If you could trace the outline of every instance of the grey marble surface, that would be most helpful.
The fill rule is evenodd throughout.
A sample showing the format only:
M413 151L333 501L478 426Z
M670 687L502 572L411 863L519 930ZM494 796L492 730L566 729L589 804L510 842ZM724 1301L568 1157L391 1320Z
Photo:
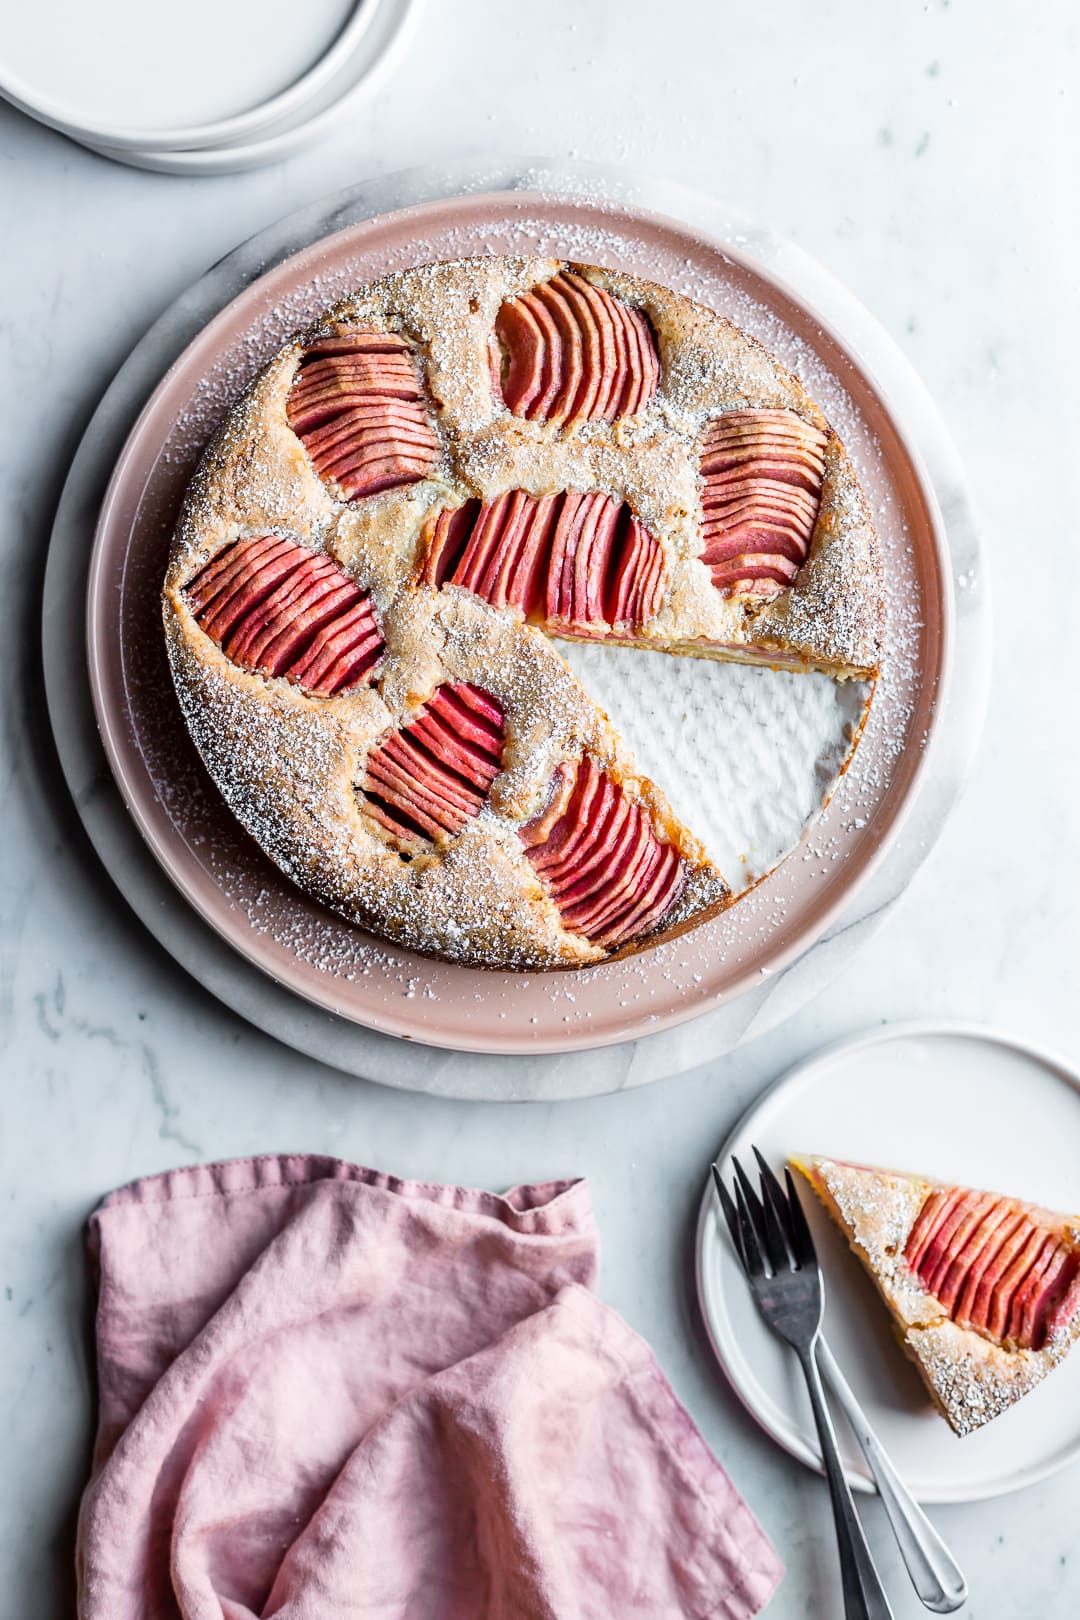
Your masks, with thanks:
M756 1435L707 1360L688 1287L692 1222L704 1162L748 1100L780 1069L824 1040L887 1018L936 1015L988 1019L1080 1057L1074 1014L1080 858L1073 835L1080 760L1060 739L1077 728L1070 635L1013 606L1067 586L1076 548L1054 450L1080 428L1069 369L1077 349L1076 218L1068 212L1077 135L1075 23L1061 0L1031 18L1002 2L869 9L849 0L808 13L793 0L741 13L677 3L664 12L661 42L653 8L551 2L540 17L454 0L431 9L405 69L327 145L271 171L212 181L178 181L116 169L0 108L7 249L1 267L8 386L0 445L6 590L0 593L0 641L4 654L0 1152L4 1217L0 1225L0 1565L5 1613L48 1616L72 1613L71 1518L86 1467L91 1414L79 1224L106 1187L174 1163L277 1148L313 1148L412 1174L493 1185L575 1169L591 1175L605 1244L603 1294L652 1340L677 1389L775 1539L790 1571L769 1612L781 1618L837 1613L838 1593L824 1491ZM995 680L986 741L964 800L891 916L819 997L741 1051L623 1096L519 1108L408 1095L347 1077L254 1031L181 971L125 906L89 849L57 769L43 704L38 629L45 548L57 499L81 432L112 374L157 315L214 260L269 220L366 175L495 149L628 163L714 193L811 253L872 310L918 369L949 423L979 505L998 605ZM934 1512L970 1574L972 1616L1068 1617L1080 1599L1074 1540L1080 1485L1075 1473L998 1502ZM875 1508L870 1523L902 1619L919 1613ZM387 1047L384 1077L413 1064L438 1072L439 1055ZM691 47L677 57L658 48L687 32Z

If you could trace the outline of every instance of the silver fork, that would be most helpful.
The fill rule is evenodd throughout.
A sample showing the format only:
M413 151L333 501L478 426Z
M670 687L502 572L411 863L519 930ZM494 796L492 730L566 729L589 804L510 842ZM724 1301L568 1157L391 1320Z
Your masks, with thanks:
M935 1529L911 1496L866 1417L822 1334L817 1345L817 1359L826 1384L837 1400L871 1470L883 1506L915 1590L924 1606L935 1613L950 1613L962 1607L968 1595L966 1579Z
M881 1501L916 1592L924 1606L937 1613L952 1613L967 1600L966 1580L938 1533L909 1493L860 1406L820 1330L816 1341L816 1359L826 1382L841 1407L875 1479ZM793 1243L795 1211L805 1227L805 1217L790 1175L786 1171L787 1195L758 1151L754 1148L764 1187L780 1207L783 1224ZM713 1177L738 1257L743 1261L738 1215L721 1182L718 1167L713 1165ZM814 1247L807 1227L811 1253Z
M715 1164L712 1168L715 1184L740 1260L747 1275L759 1311L766 1323L795 1350L805 1376L818 1434L835 1521L846 1620L893 1620L892 1612L874 1564L843 1470L815 1356L824 1305L821 1276L805 1216L787 1170L788 1200L758 1154L764 1172L761 1197L756 1194L736 1157L732 1161L736 1176L734 1205Z

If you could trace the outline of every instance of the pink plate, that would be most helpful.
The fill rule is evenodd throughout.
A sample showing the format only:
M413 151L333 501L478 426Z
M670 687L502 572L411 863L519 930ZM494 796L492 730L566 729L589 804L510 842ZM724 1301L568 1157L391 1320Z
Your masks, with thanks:
M926 477L875 386L851 353L790 290L732 248L657 214L585 199L506 191L441 200L375 217L319 241L260 277L208 324L161 381L127 441L110 483L95 536L87 603L90 680L98 726L125 803L155 857L194 909L245 958L312 1003L366 1027L453 1049L505 1053L561 1052L627 1040L672 1026L732 998L805 952L847 903L895 835L922 778L947 679L952 609L948 556L939 514ZM473 970L425 958L375 940L307 899L267 860L226 810L190 743L172 689L160 626L159 592L178 503L203 446L240 390L292 331L352 286L397 267L484 252L548 254L623 268L664 283L732 315L798 371L855 455L882 536L889 579L890 632L883 671L864 738L841 787L799 851L724 916L685 937L622 962L572 973L520 974Z

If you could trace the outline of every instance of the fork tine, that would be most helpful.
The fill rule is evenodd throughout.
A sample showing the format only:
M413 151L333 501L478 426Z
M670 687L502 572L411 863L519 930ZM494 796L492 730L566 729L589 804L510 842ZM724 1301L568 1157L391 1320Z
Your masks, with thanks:
M788 1205L794 1243L794 1254L800 1268L816 1267L818 1263L813 1238L790 1169L785 1166L785 1177L788 1199Z
M776 1232L771 1235L781 1243L790 1267L796 1263L794 1238L786 1196L774 1173L759 1149L755 1145L752 1149L760 1172L766 1223L775 1222Z
M752 1280L765 1278L767 1274L765 1269L763 1251L749 1209L742 1186L736 1182L735 1197L741 1241L741 1251L748 1277Z
M781 1230L772 1212L763 1205L759 1195L753 1188L739 1160L733 1154L732 1159L739 1188L742 1192L752 1218L759 1245L769 1260L773 1273L789 1269L791 1264Z
M744 1272L748 1272L748 1267L743 1248L737 1212L729 1194L723 1182L718 1165L714 1162L711 1166L713 1182L731 1238L734 1249Z

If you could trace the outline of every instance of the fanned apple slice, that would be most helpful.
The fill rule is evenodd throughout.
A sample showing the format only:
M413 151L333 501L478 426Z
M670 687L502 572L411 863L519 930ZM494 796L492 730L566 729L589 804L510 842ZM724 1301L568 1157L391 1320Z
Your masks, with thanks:
M702 480L702 562L709 568L714 586L726 596L768 602L790 586L808 555L819 508L825 470L826 434L789 410L732 410L710 421L701 439L700 468Z
M385 647L370 597L332 558L280 535L249 537L226 545L188 584L184 593L198 624L232 662L247 670L282 678L317 696L334 696L371 679Z
M319 476L349 502L416 482L430 475L439 458L439 444L428 418L424 389L409 343L397 333L360 328L315 339L306 345L288 397L286 412L289 424L304 445Z
M588 757L561 765L553 780L548 805L519 833L533 867L557 904L564 926L611 950L655 930L675 904L684 884L683 864L676 848L658 837L644 808L630 800L623 789Z
M658 389L660 370L656 340L647 316L575 271L566 270L502 305L496 318L493 367L495 382L508 409L518 417L561 425L590 420L610 420L640 412Z
M958 1434L965 1435L1013 1405L1061 1361L1080 1334L1080 1217L1055 1213L1015 1198L935 1181L921 1176L816 1157L792 1159L814 1188L875 1282L890 1311L902 1345L918 1367L935 1402Z
M410 854L427 845L454 836L484 807L490 787L500 770L504 743L503 710L490 694L467 682L441 685L408 725L385 736L368 754L360 794L364 811L390 836L401 851Z
M473 499L460 508L442 510L431 519L425 531L426 550L421 579L430 587L459 586L497 607L517 607L525 617L559 634L631 635L657 611L664 583L664 556L661 547L628 506L603 493L569 491L537 498L515 489L484 503Z

